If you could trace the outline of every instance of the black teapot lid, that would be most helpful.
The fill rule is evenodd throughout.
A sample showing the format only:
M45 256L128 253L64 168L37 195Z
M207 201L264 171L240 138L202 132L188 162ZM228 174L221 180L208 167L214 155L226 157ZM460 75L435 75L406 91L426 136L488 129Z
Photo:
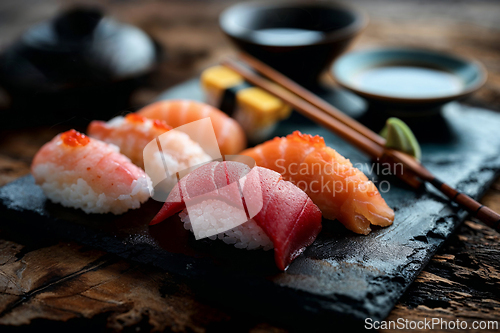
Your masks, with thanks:
M106 16L97 8L81 7L68 10L53 19L34 26L0 56L0 84L9 90L14 89L45 91L55 91L67 88L100 84L118 81L142 75L148 72L158 60L157 55L158 51L152 39L141 30L131 25L120 23Z

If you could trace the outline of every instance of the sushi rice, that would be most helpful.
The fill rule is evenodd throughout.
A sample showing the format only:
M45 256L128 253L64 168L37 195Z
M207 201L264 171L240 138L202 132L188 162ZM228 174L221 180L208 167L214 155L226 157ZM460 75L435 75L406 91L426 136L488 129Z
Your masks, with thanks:
M177 182L177 178L175 174L211 161L211 156L207 154L199 144L191 139L189 135L178 130L173 130L165 122L149 119L136 114L129 114L125 117L119 116L114 118L107 122L99 121L92 121L88 128L88 133L92 137L117 146L122 154L126 156L136 165L144 169L151 179L155 189L153 199L160 201L164 201L167 195ZM158 150L158 139L162 150Z
M236 248L241 249L253 250L262 249L266 251L274 248L272 242L262 229L253 219L251 219L233 228L208 237L209 239L213 240L217 239L221 240L225 243L234 245ZM189 207L189 213L197 216L196 221L200 221L200 217L204 219L202 225L196 227L203 229L199 236L203 237L205 233L211 230L225 230L224 224L232 222L235 215L241 212L240 209L219 203L215 203L211 200L206 200L199 204ZM193 232L193 227L187 209L178 214L184 224L184 228Z
M179 182L169 195L163 206L151 221L149 225L155 225L178 213L185 229L193 231L195 239L208 238L212 240L218 239L239 249L255 250L254 249L273 250L276 267L283 271L315 240L322 227L321 211L303 191L292 183L283 180L280 174L271 170L256 166L252 168L243 163L235 161L214 161L198 168L190 173L188 177L181 178ZM248 221L247 214L252 218Z
M36 183L40 186L48 199L63 206L82 209L86 213L106 213L121 214L130 209L135 209L150 198L152 190L151 180L144 171L132 163L130 159L120 153L118 147L86 136L74 130L71 130L58 135L40 149L35 156L32 163L31 170Z
M74 171L65 169L52 163L45 163L35 167L32 173L36 174L37 179L44 179L40 185L46 196L52 201L60 204L66 207L76 207L81 209L86 213L105 213L122 214L128 210L137 208L150 197L150 188L151 186L149 177L141 177L131 183L131 192L114 197L110 196L105 193L96 193L89 184Z

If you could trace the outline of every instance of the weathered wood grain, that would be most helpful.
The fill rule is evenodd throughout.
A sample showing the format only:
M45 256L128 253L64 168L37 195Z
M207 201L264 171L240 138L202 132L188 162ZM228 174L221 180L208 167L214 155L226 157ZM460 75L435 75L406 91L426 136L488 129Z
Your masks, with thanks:
M401 317L410 320L419 320L435 318L441 318L448 321L465 320L470 326L474 321L483 320L489 320L497 322L500 320L500 271L499 267L500 253L500 235L496 232L482 224L467 220L457 233L449 239L446 246L436 255L410 288L391 313L387 320L396 320ZM500 200L500 195L496 193L496 201Z
M164 330L202 332L208 328L219 329L237 329L241 324L242 314L226 312L210 306L195 298L193 293L187 285L169 274L151 267L130 263L111 255L72 243L38 244L29 249L15 241L8 235L2 233L0 265L0 284L4 289L0 291L0 325L25 325L34 324L54 328L69 327L76 328L82 324L84 329L106 327L113 330L120 330L131 327L157 331ZM256 318L247 317L244 325L254 331L270 328L275 332L279 329L262 323Z
M127 262L114 256L73 243L60 242L50 243L0 232L0 324L23 327L32 324L39 328L68 329L85 331L106 327L111 330L132 329L186 331L280 331L294 328L276 326L230 308L215 307L207 300L196 299L188 286L174 277L150 267ZM480 60L488 68L489 76L485 87L468 99L467 103L500 110L500 34L497 17L498 5L494 1L458 2L439 1L423 3L355 0L367 10L372 19L370 25L352 47L357 48L385 45L409 45L451 51ZM387 319L421 320L434 317L452 320L460 319L471 323L476 320L500 320L500 235L477 221L467 221L439 252L406 293ZM140 26L156 38L166 49L165 58L150 86L140 90L134 96L133 105L141 105L150 101L161 91L190 77L232 50L218 29L216 18L220 10L232 1L181 1L153 2L106 2L105 7L117 18ZM0 186L28 173L30 160L38 148L60 130L55 127L13 132L5 131L0 134ZM0 3L0 11L4 20L0 20L0 47L4 47L31 24L51 16L60 7L75 2L67 0L58 3L27 0L7 0ZM483 199L483 203L500 212L500 181L496 181ZM8 106L8 101L0 92L0 106Z
M386 320L394 320L401 318L406 318L410 320L438 317L444 320L463 320L469 323L480 320L491 320L500 323L500 234L480 222L472 221L466 221L459 229L456 235L452 236L416 280ZM482 199L482 203L499 212L500 206L500 179L498 179Z
M120 330L128 327L159 330L170 329L177 331L203 331L208 328L258 330L288 330L291 328L263 324L259 318L240 313L234 309L210 306L210 301L196 299L189 286L169 274L151 267L127 262L114 256L70 242L47 243L42 240L25 239L21 236L0 233L0 287L0 325L24 325L33 324L60 328L81 325L86 328L104 326L114 330ZM481 223L467 221L420 275L386 320L403 318L410 320L421 320L435 318L446 320L463 320L471 323L477 320L500 320L500 271L498 263L500 252L500 235ZM493 189L485 197L485 203L491 200L499 203L500 192Z

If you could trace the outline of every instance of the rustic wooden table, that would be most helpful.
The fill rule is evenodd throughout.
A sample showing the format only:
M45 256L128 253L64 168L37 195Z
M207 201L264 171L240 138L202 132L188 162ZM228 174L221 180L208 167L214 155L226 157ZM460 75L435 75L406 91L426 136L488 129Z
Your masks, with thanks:
M197 299L188 286L171 275L154 268L123 260L115 256L68 241L50 242L39 239L24 240L0 230L0 324L9 328L66 329L86 331L90 329L148 329L182 331L228 330L235 331L286 331L292 329L230 308L211 305L209 300ZM488 82L481 90L468 99L466 103L500 111L500 5L493 1L445 1L423 2L376 0L353 1L365 9L372 18L369 27L354 44L353 48L387 45L401 45L425 47L474 57L483 62L489 72ZM401 299L387 319L421 320L435 318L472 322L480 320L500 321L500 235L477 221L469 220L450 238ZM233 51L218 29L217 14L233 1L178 1L165 2L143 1L106 2L103 6L116 18L139 26L156 38L168 51L150 86L140 90L133 96L132 105L140 106L150 101L162 90L198 74L200 70ZM54 127L0 132L0 186L28 173L31 159L40 146L66 127L62 124ZM60 9L80 1L3 0L0 4L0 49L5 47L31 24L50 17ZM496 181L481 201L500 212L500 181ZM0 104L7 105L7 99L0 92Z

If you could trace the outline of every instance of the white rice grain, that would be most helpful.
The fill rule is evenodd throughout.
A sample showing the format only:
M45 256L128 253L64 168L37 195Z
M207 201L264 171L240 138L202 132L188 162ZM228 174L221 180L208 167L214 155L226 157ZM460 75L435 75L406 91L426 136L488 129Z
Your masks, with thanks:
M213 240L218 239L239 249L255 250L259 249L268 250L273 249L273 243L258 224L252 219L251 219L246 222L226 231L218 233L207 238ZM217 209L213 210L211 214L208 209L203 209L203 216L206 225L219 222L225 218L220 215L231 218L227 211L222 211L216 212ZM187 210L183 210L179 215L184 224L184 228L187 230L193 231L190 219ZM208 234L213 227L207 226L206 230L202 230L198 235L199 236ZM214 204L208 201L207 206ZM223 228L220 228L215 231L219 231Z
M121 214L130 209L135 209L140 207L141 203L147 201L150 196L150 190L151 182L149 177L142 177L132 182L130 194L123 194L116 197L109 196L105 193L96 193L88 183L83 179L78 177L77 173L71 170L66 170L52 163L39 164L33 169L33 173L41 184L40 185L47 197L52 201L60 204L66 207L79 208L88 213L106 213Z

